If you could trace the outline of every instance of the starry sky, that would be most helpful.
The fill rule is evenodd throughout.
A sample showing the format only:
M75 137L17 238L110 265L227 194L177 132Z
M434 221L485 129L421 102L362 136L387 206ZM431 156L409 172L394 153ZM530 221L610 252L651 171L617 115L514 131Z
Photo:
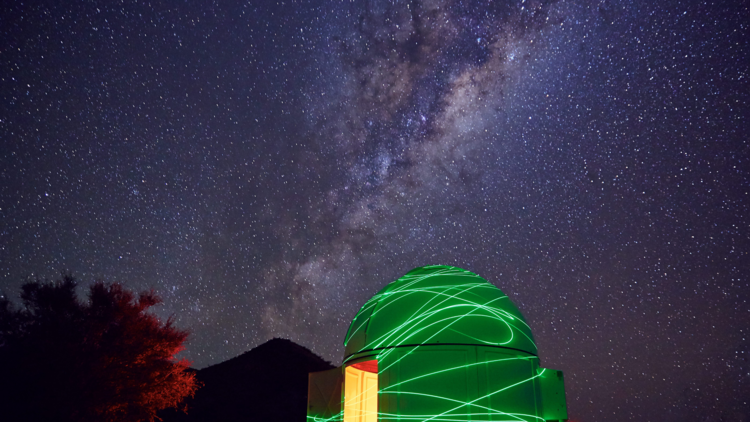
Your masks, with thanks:
M533 328L543 366L565 371L570 416L574 420L750 420L750 288L749 43L747 2L611 0L352 0L186 2L2 2L0 24L0 290L15 299L25 276L52 277L69 270L85 285L93 280L120 281L134 290L154 288L165 300L156 312L193 332L184 354L198 368L224 361L274 337L287 337L339 365L347 326L361 305L385 285L415 267L433 264L455 265L481 275L512 297Z

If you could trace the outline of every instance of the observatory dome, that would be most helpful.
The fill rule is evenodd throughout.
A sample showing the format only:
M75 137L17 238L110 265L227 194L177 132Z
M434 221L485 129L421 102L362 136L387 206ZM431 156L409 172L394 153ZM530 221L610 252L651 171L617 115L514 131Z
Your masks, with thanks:
M446 266L428 266L414 269L402 277L386 286L363 305L351 323L345 339L345 362L356 355L365 352L408 346L437 344L444 345L471 345L503 348L510 352L537 356L537 348L530 329L520 311L502 291L476 274L459 268Z

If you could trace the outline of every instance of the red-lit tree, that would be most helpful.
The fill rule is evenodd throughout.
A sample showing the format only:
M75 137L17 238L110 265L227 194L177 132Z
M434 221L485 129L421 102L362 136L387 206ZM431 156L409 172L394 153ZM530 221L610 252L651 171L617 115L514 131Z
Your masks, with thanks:
M154 292L144 292L137 296L116 283L108 285L98 282L89 288L89 301L85 303L78 301L75 294L76 283L72 277L65 276L55 283L37 281L25 283L21 296L25 309L15 310L6 299L0 300L0 420L140 421L157 419L156 412L161 409L180 406L184 398L192 396L198 387L194 372L188 369L188 361L175 359L187 337L188 332L174 328L171 318L164 323L146 310L162 301Z

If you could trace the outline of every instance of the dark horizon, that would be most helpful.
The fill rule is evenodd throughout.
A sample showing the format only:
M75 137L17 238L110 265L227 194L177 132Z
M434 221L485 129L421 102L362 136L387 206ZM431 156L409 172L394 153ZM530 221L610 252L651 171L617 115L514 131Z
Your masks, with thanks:
M576 420L675 420L750 414L735 394L748 390L749 242L748 8L733 2L541 0L485 1L286 1L194 4L10 2L1 6L3 47L0 62L0 291L15 299L25 276L55 277L66 269L85 285L99 278L138 291L155 288L165 301L155 312L193 333L183 354L197 369L222 362L275 337L288 337L338 366L348 325L362 304L384 286L416 267L440 264L466 268L493 283L515 302L532 328L543 365L565 372L570 416Z

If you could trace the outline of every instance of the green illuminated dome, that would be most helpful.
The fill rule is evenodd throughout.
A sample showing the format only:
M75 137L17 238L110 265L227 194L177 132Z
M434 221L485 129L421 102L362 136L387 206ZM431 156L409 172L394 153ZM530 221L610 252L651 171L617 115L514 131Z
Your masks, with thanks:
M345 361L356 354L373 350L381 350L395 347L434 344L456 344L500 347L512 352L521 352L536 355L537 349L530 329L519 310L502 291L474 273L456 267L440 266L428 266L414 269L399 279L389 284L369 300L358 312L349 328L345 341Z

